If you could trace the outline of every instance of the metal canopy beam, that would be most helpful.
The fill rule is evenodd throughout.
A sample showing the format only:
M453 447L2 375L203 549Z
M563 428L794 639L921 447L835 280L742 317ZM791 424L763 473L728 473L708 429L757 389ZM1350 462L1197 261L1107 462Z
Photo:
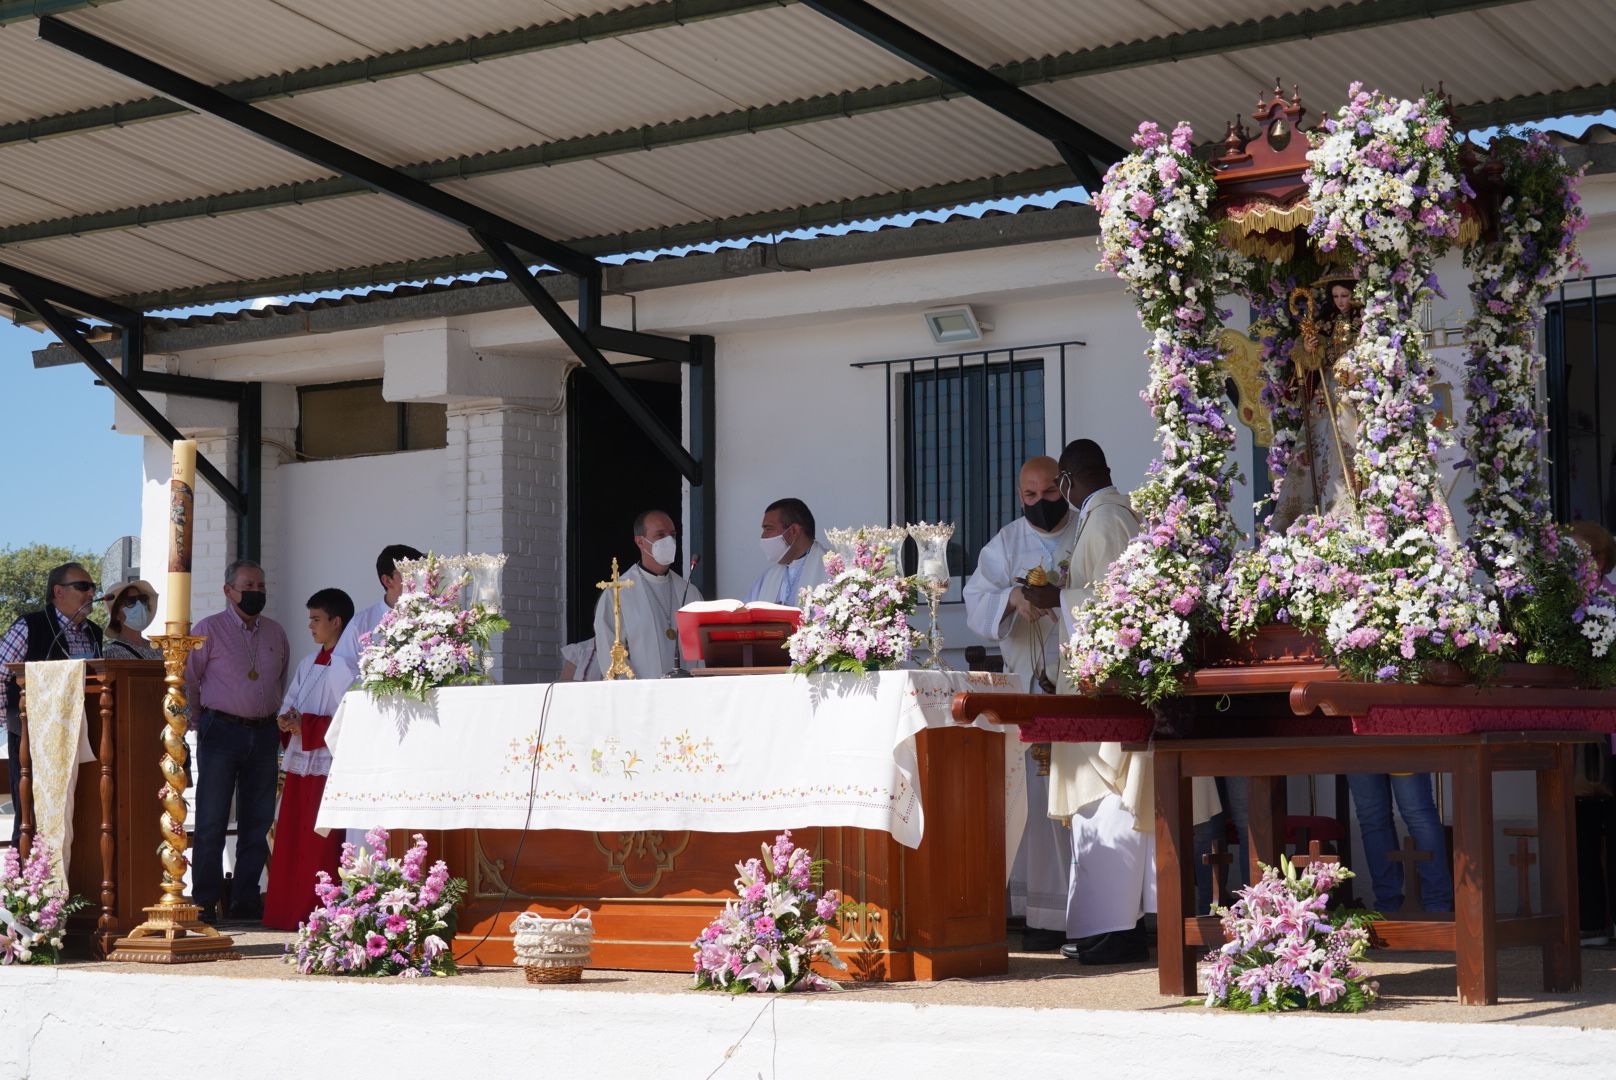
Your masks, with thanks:
M1093 160L1109 165L1125 156L1126 150L997 75L863 0L803 0L805 5L961 91L1018 124L1051 141L1080 181L1091 190L1098 190L1102 181Z
M430 184L557 165L839 119L951 99L961 94L940 78L926 78L599 134L560 139L530 146L459 156L401 167L395 171ZM996 66L989 73L1020 88L1090 75L1430 17L1519 3L1526 0L1367 0L1354 6L1278 17ZM225 214L282 207L365 193L373 189L355 180L341 177L290 183L0 227L0 246L221 216ZM0 143L16 134L0 125Z
M69 13L80 9L98 7L115 1L113 0L0 0L0 26L48 16Z
M650 410L578 326L568 316L521 259L498 238L474 232L474 236L508 279L635 423L691 484L702 484L702 466Z
M461 227L495 236L545 261L576 274L589 275L600 272L595 260L536 232L252 106L241 103L215 89L53 17L40 20L40 39L177 100L197 111L220 118L284 150L349 177L378 192L392 196Z
M43 295L20 286L17 291L22 299L40 315L52 332L86 364L99 380L103 382L157 434L170 445L184 438L181 432L85 339L78 327ZM247 505L240 488L233 484L205 457L198 455L197 470L233 510L244 514Z
M566 46L685 25L689 23L794 4L796 0L659 0L650 3L350 60L220 84L214 88L239 101L254 104L315 92L445 69ZM0 144L34 141L187 114L187 108L165 98L155 97L0 124ZM69 10L87 5L81 3L32 4Z
M0 284L15 292L32 307L24 293L47 298L55 303L96 319L126 327L140 324L140 315L138 311L11 265L0 263Z

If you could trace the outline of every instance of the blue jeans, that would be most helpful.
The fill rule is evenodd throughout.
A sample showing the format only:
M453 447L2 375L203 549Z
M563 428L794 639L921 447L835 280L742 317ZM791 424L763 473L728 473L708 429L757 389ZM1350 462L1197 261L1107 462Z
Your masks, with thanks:
M258 885L268 857L267 833L273 822L279 740L278 727L272 722L254 728L230 722L204 708L198 732L196 807L197 820L194 836L193 901L202 908L219 902L222 880L222 861L232 797L236 804L237 831L235 869L231 916L256 919L263 909Z
M1399 847L1391 804L1395 795L1397 810L1417 848L1431 855L1428 860L1417 863L1423 908L1428 911L1451 911L1453 906L1451 865L1443 828L1434 802L1431 775L1350 774L1347 779L1358 818L1359 828L1377 909L1384 912L1398 911L1403 901L1404 868L1387 857Z

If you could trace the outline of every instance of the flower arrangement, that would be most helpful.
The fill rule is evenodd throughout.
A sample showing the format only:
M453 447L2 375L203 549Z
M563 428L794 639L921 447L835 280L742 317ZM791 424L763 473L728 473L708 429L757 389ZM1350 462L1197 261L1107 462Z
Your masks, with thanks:
M460 594L473 580L467 572L446 583L436 556L430 556L420 582L410 584L372 632L361 636L360 677L363 687L375 697L401 695L423 701L432 690L442 686L479 684L489 680L487 647L493 635L509 628L509 621L482 602L463 607Z
M892 548L863 534L853 537L851 565L840 551L827 552L823 560L830 580L804 593L804 619L786 643L794 672L840 671L857 672L890 668L909 659L922 636L909 623L923 592L917 579L900 575Z
M427 868L427 845L421 834L415 834L413 846L400 859L388 858L388 832L377 828L366 834L366 849L345 842L337 882L324 871L318 872L315 890L319 903L287 948L286 961L303 974L411 977L453 975L457 969L449 946L451 913L467 889L464 879L450 879L446 865L441 859Z
M1332 916L1327 912L1330 891L1353 874L1341 865L1314 861L1301 872L1282 855L1280 868L1264 867L1262 879L1242 889L1236 903L1220 912L1225 944L1207 956L1209 989L1204 1005L1251 1011L1312 1009L1358 1013L1376 1000L1380 990L1359 965L1369 945L1368 924L1379 916L1369 912Z
M1355 510L1338 520L1297 523L1292 538L1271 536L1237 563L1224 598L1224 624L1240 633L1271 617L1322 633L1331 660L1355 678L1416 681L1430 660L1454 660L1483 676L1511 639L1501 630L1498 606L1473 584L1476 562L1460 541L1436 478L1433 455L1447 439L1434 423L1431 371L1415 316L1416 303L1435 287L1432 265L1459 234L1461 195L1472 195L1459 173L1458 148L1439 99L1394 100L1354 85L1347 105L1311 137L1309 195L1316 214L1309 228L1325 253L1347 245L1355 265L1363 322L1353 347L1340 361L1346 401L1357 418L1354 471L1363 481Z
M1287 301L1297 281L1295 274L1281 272L1275 263L1257 263L1245 293L1253 308L1253 328L1262 332L1260 358L1262 381L1259 404L1271 415L1272 434L1266 460L1270 481L1270 495L1255 509L1258 517L1278 506L1287 475L1304 437L1305 417L1301 390L1297 379L1293 351L1301 337L1301 329L1289 312Z
M1140 535L1111 566L1092 600L1075 612L1075 632L1062 651L1070 676L1082 685L1109 684L1150 703L1175 692L1191 658L1193 632L1215 624L1222 575L1239 536L1229 508L1238 468L1234 458L1235 434L1219 368L1218 332L1226 315L1215 302L1248 268L1245 258L1222 247L1210 210L1215 191L1212 171L1192 155L1193 132L1185 123L1168 135L1147 121L1133 138L1137 150L1111 168L1095 203L1100 215L1100 268L1117 272L1135 298L1143 325L1151 334L1149 383L1142 395L1156 421L1160 455L1132 500L1144 523Z
M1478 485L1467 501L1473 519L1471 549L1490 576L1506 625L1514 632L1527 660L1574 665L1587 681L1604 686L1616 680L1616 658L1609 653L1610 627L1616 619L1612 598L1593 590L1581 550L1564 536L1554 520L1540 470L1540 430L1534 403L1543 360L1534 346L1535 321L1541 306L1572 272L1584 268L1575 239L1587 223L1577 190L1581 170L1571 168L1542 132L1530 131L1522 137L1496 140L1492 156L1504 194L1498 206L1496 238L1468 249L1465 262L1472 273L1473 314L1466 327L1468 411L1464 442Z
M0 964L55 964L59 958L68 916L88 906L87 900L72 895L58 879L56 854L48 843L35 837L26 861L21 859L16 847L7 848L0 863L0 949Z
M839 989L837 984L813 971L812 964L821 960L840 970L846 969L827 936L827 929L838 913L841 899L835 889L819 894L814 863L807 849L794 846L789 829L778 836L772 846L762 845L761 856L737 864L736 900L728 901L724 909L694 942L694 988L743 993L750 991L775 992Z

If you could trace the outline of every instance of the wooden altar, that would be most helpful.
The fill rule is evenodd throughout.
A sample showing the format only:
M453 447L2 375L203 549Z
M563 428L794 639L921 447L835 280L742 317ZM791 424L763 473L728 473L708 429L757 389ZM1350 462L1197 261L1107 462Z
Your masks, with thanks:
M90 907L69 918L68 949L87 947L96 958L105 958L114 941L144 920L143 907L157 900L162 871L155 852L161 841L157 794L164 684L161 660L92 660L87 662L85 700L89 741L97 759L79 766L74 805L68 881L71 891L91 901ZM22 820L20 844L25 853L33 835L31 791L33 781L28 736L26 689L24 681L20 758L21 776L15 803ZM25 664L7 665L10 672L23 679Z
M928 980L1005 974L1009 967L1005 930L1003 734L973 728L927 729L917 734L918 784L926 796L926 831L918 849L908 849L884 832L853 828L812 828L793 831L794 839L824 862L824 884L860 905L833 937L849 971L824 970L829 978L874 981ZM467 878L471 889L461 909L454 949L468 964L514 964L511 922L521 910L559 917L587 907L595 924L593 967L657 971L690 971L692 942L733 893L735 865L774 840L774 833L620 832L458 830L441 833L452 873Z

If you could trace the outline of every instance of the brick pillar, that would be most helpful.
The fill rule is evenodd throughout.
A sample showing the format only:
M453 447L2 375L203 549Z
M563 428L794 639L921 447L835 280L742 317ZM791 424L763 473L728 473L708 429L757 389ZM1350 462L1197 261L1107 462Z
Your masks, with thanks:
M463 492L448 510L462 510L468 552L507 553L503 585L505 613L512 626L496 643L496 679L507 684L550 680L560 673L562 636L564 517L564 427L561 416L539 407L493 398L450 404L447 446L451 472L457 467L464 473Z

